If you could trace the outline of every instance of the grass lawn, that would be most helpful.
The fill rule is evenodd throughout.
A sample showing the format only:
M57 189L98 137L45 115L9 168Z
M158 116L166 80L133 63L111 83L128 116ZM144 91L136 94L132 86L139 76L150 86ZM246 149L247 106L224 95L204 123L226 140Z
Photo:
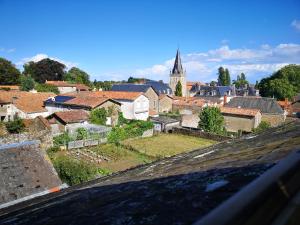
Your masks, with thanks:
M110 159L109 161L102 161L99 165L99 167L106 169L107 169L112 172L115 172L125 170L136 166L142 164L149 163L154 160L154 159L143 154L137 152L131 151L120 146L117 146L113 144L102 144L104 145L99 145L90 149L98 154L106 157Z
M141 152L147 155L157 157L167 157L178 154L183 152L187 152L195 149L204 148L216 143L216 142L211 140L195 137L183 135L173 134L159 134L159 135L147 138L143 138L127 140L123 141L123 144L128 145Z

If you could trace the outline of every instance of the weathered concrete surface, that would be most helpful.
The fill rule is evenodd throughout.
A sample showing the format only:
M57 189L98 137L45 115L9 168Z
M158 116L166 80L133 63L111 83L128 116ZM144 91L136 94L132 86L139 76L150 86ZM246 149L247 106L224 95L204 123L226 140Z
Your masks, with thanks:
M0 224L123 224L190 224L203 216L275 164L294 149L300 146L300 123L296 122L279 128L274 128L263 134L255 137L248 137L243 140L230 141L203 149L161 160L154 163L106 177L78 186L71 187L59 193L44 196L0 211Z

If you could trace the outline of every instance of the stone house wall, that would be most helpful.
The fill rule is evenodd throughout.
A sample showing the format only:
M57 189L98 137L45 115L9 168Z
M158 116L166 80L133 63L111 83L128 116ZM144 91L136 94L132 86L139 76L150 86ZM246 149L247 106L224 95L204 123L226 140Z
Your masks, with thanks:
M269 122L272 127L275 127L280 125L285 121L286 117L284 114L262 114L262 121L264 121Z
M159 113L171 112L172 110L172 105L173 101L170 97L166 96L162 98L159 101Z
M153 111L158 112L159 107L159 103L158 94L152 89L154 88L148 88L148 89L144 94L149 100L149 109L151 110L155 110Z

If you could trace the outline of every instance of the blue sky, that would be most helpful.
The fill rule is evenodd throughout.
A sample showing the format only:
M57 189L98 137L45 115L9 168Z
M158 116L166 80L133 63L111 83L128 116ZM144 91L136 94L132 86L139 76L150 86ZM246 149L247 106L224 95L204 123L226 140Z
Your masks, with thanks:
M105 80L111 80L126 79L130 76L146 77L168 81L168 74L173 62L177 48L179 45L189 81L208 81L216 78L216 74L218 66L227 66L231 72L232 80L239 72L244 72L252 82L270 74L281 67L289 63L300 63L300 1L296 0L250 1L218 1L214 0L204 1L193 0L179 1L163 0L91 1L52 0L39 1L28 0L24 1L0 0L0 57L5 57L21 68L24 63L30 60L37 61L47 56L63 62L69 67L76 65L90 74L92 79Z

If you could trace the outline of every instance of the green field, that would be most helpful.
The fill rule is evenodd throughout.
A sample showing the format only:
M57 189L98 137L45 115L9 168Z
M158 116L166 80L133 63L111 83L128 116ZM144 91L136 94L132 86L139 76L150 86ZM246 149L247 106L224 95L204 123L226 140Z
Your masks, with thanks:
M183 152L187 152L195 149L204 148L216 143L216 142L211 140L195 137L183 135L173 134L159 134L159 135L147 138L143 138L127 140L123 141L124 145L130 146L135 149L146 155L157 157L167 157L178 154Z

